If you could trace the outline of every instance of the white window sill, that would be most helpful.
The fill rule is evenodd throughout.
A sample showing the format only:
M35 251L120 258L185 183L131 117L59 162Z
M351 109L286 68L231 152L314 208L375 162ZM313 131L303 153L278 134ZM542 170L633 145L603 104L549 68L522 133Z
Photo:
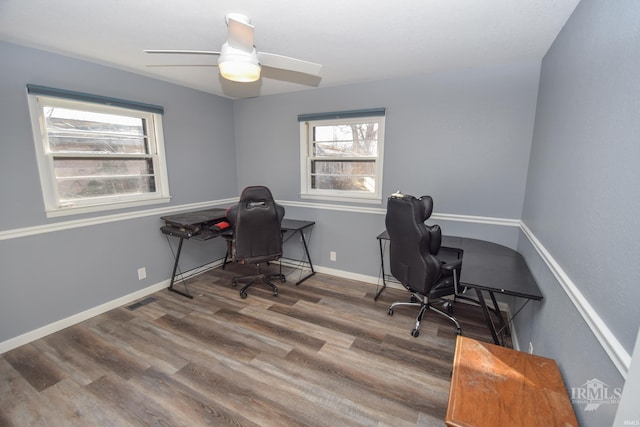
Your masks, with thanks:
M47 218L53 218L81 214L107 211L111 210L150 205L156 204L170 203L170 196L150 199L122 202L113 202L102 204L86 206L78 206L50 209L46 211Z
M373 196L358 196L348 195L342 196L338 195L318 194L314 194L302 193L300 195L302 199L320 200L327 201L333 201L355 203L378 204L382 203L381 197Z

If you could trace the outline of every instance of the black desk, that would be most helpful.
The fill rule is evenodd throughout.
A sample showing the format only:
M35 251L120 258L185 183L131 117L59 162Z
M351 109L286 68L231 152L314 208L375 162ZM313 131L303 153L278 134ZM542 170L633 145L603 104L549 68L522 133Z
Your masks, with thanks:
M501 245L485 241L463 237L443 236L442 241L442 247L457 248L463 250L463 262L459 281L461 286L474 289L478 298L478 303L482 308L495 344L504 344L498 337L506 329L507 325L498 307L495 295L497 293L518 297L526 300L511 318L515 317L530 300L542 300L543 296L521 254L514 250ZM383 256L384 256L383 243L390 240L386 230L377 236L380 247L383 286L376 295L376 299L386 286L386 280L390 275L385 274ZM484 292L488 294L493 304L493 310L498 320L498 326L494 323L485 299Z
M284 218L281 223L281 227L283 234L283 244L290 240L296 233L300 235L304 251L304 258L301 260L302 264L307 264L309 267L311 272L307 275L299 279L295 284L298 285L315 274L311 260L306 239L305 237L304 230L313 226L316 223L313 221L301 220Z
M172 275L169 290L189 298L194 298L188 291L184 292L174 288L175 278L184 239L191 239L204 241L225 235L230 235L231 229L218 232L209 229L215 224L226 219L226 208L214 208L204 210L195 211L161 217L166 224L160 228L162 233L179 238L178 248L176 252ZM315 274L309 252L304 230L313 226L316 222L284 218L281 225L283 236L283 243L287 241L296 233L300 234L305 256L300 262L309 266L311 273L297 281L296 286Z

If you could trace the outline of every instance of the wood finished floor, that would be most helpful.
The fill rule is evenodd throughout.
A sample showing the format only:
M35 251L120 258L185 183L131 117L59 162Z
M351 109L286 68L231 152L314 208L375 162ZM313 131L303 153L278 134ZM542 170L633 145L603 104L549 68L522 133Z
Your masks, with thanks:
M431 311L425 316L419 338L410 335L417 309L397 308L393 316L386 315L390 302L409 299L406 291L387 288L375 303L376 286L320 273L295 287L296 274L290 275L287 283L277 283L280 290L278 298L260 284L250 289L248 299L240 299L237 288L231 288L231 277L247 267L228 265L226 270L215 269L189 280L188 287L196 297L192 300L164 290L151 295L157 300L134 310L118 308L13 350L0 356L0 426L265 426L444 426L455 341L453 322ZM476 307L458 303L455 314L462 325L464 335L489 342L490 338L481 313Z

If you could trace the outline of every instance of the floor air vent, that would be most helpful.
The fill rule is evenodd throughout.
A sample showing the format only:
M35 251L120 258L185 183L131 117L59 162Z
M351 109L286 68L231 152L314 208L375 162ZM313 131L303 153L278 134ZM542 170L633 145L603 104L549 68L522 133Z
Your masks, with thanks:
M129 306L127 306L127 309L131 310L135 310L143 306L156 301L157 299L154 297L149 297L145 299L137 302Z

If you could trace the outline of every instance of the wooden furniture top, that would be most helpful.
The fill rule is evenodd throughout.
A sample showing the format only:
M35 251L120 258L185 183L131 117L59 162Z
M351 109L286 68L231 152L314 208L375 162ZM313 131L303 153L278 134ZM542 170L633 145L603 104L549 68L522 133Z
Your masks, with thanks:
M506 348L460 336L457 341L446 421L448 427L489 426L528 426L578 426L577 421L558 367L554 360Z

